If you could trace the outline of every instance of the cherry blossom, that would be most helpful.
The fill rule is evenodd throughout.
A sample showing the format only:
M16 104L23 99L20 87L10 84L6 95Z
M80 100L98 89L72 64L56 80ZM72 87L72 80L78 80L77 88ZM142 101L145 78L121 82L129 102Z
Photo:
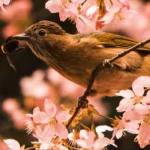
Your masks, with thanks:
M145 146L150 144L150 124L149 126L150 120L150 109L149 105L150 91L147 91L145 94L145 89L149 89L150 85L150 77L146 76L142 76L138 78L133 82L132 87L133 91L129 90L125 90L121 91L118 93L115 94L124 97L121 101L118 108L117 106L117 111L121 112L125 111L122 118L116 118L116 120L114 122L114 130L113 137L115 136L119 139L122 135L124 131L125 131L129 132L133 134L137 134L137 136L136 138L141 148L144 148Z
M111 145L110 144L114 146L117 146L114 143L114 141L104 136L105 135L101 132L107 131L106 130L110 131L114 130L110 127L108 126L100 126L96 127L96 132L98 136L98 139L95 134L92 130L90 131L84 130L80 130L79 137L80 138L76 140L76 143L83 148L88 149L96 150L100 150L107 146L107 145Z
M68 18L76 23L76 27L78 31L83 33L88 32L94 31L94 25L95 23L89 19L88 18L88 17L92 19L94 14L95 17L96 15L96 9L91 7L89 11L87 11L87 9L91 6L91 2L87 1L85 2L83 0L78 1L72 0L71 2L67 1L57 0L49 0L46 4L46 8L52 13L54 13L58 12L61 21L64 21ZM89 12L91 9L93 12L94 13ZM86 10L87 12L87 16L84 14L86 14ZM82 4L83 2L84 2L84 4ZM84 8L87 7L86 9Z
M67 111L57 111L56 105L48 99L46 99L44 104L45 112L40 111L40 110L37 106L33 111L33 122L37 124L44 124L46 125L45 130L48 129L49 129L50 133L49 137L50 136L51 137L55 135L60 137L61 138L65 138L63 139L67 138L68 134L68 132L66 128L63 123L64 122L68 121L71 116ZM40 129L39 131L39 126L37 130L38 131L43 132ZM40 132L37 132L37 133L38 134Z
M137 120L129 120L128 115L130 114L126 115L121 118L116 117L114 121L113 122L114 130L112 135L112 139L115 137L118 139L122 137L124 131L126 131L133 134L137 134L138 133L139 123L141 121Z
M3 11L6 11L3 5L7 5L12 1L10 0L0 0L0 6Z
M144 123L146 122L142 123L142 124L139 129L139 133L137 137L136 137L139 144L141 148L143 148L148 145L150 144L150 124L148 123Z
M21 79L20 83L22 91L23 94L27 96L32 96L39 99L46 99L44 98L49 97L50 93L50 88L48 84L48 82L47 84L44 80L44 72L40 71L42 70L38 70L36 71L35 71L31 77L25 77Z
M59 16L61 21L65 21L68 18L75 22L76 23L76 27L78 31L83 33L95 31L97 29L104 27L104 25L108 24L117 18L117 20L122 20L125 18L133 16L135 13L134 11L130 10L129 0L114 0L112 4L109 0L105 0L100 3L99 1L93 0L94 1L88 0L84 1L82 0L78 1L74 0L69 1L59 0L49 0L46 4L45 8L46 7L51 13L59 13ZM99 9L101 8L102 10Z
M48 149L53 150L67 150L69 149L64 146L60 144L56 144L50 143L46 144L48 143L41 143L40 148L39 150L50 150Z
M149 104L148 101L149 101L148 96L149 98L149 91L145 97L143 96L145 89L143 88L150 87L150 77L146 76L142 76L138 78L133 82L132 87L133 91L131 90L123 90L118 93L116 93L116 95L124 97L120 102L119 106L117 107L117 111L120 112L132 110L137 104L144 104L145 102L145 105L147 100L147 104ZM147 107L146 104L145 107Z
M141 76L135 80L132 84L132 88L134 92L135 92L137 96L142 96L144 93L144 88L149 87L150 87L150 77L148 76Z
M35 134L32 135L37 138L39 140L43 142L48 143L50 142L54 135L53 129L52 131L50 127L51 126L45 126L43 130L42 129L40 126L37 126L35 129Z
M6 139L8 140L4 140L4 141L7 145L9 149L16 150L25 150L25 146L21 146L21 148L19 143L17 143L19 142L13 139Z

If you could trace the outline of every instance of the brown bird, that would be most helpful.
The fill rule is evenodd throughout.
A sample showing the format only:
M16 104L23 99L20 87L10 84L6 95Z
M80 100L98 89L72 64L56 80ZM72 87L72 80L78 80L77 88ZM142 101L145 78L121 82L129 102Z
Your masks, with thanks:
M98 32L94 32L87 34L74 34L74 35L66 33L59 25L53 22L44 20L36 23L31 26L22 34L15 35L14 38L17 40L21 40L25 41L35 55L57 71L65 77L73 82L82 86L86 88L89 82L90 77L93 70L98 64L102 64L105 59L110 59L128 48L132 47L133 45L137 44L137 42L129 38L120 35L109 33ZM113 63L113 67L107 68L102 69L98 74L92 87L92 91L99 94L104 95L113 96L117 91L131 87L133 81L138 77L142 75L150 75L150 47L143 46L141 47L118 59Z

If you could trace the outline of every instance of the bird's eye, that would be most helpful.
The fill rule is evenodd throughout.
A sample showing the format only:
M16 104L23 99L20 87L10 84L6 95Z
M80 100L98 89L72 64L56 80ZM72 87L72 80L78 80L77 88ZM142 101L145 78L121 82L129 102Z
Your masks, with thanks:
M41 36L45 36L46 35L46 31L42 29L43 30L39 30L39 35Z

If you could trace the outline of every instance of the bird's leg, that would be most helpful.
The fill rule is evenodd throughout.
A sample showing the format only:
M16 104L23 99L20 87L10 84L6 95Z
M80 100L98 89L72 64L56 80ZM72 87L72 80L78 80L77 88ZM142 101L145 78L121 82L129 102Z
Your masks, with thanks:
M79 97L78 99L78 103L77 107L76 107L74 112L67 125L65 126L68 128L72 122L73 120L76 116L82 107L82 109L89 107L88 106L88 100L82 96L83 97Z
M76 116L82 107L82 109L89 107L88 106L88 102L87 97L92 93L90 92L94 90L91 89L95 79L100 69L104 68L103 67L102 65L98 65L93 71L90 78L89 83L85 92L84 92L83 96L79 97L78 102L78 104L76 108L75 109L74 113L66 126L68 128L73 120Z

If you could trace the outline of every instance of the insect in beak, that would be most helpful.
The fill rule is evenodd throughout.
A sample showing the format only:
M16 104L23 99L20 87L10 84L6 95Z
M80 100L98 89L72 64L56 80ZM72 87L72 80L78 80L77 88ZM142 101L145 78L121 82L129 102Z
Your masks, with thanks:
M1 47L2 52L6 55L8 61L11 67L16 71L16 68L12 62L9 56L10 52L11 53L25 48L23 47L19 47L19 43L18 43L17 39L16 39L13 37L8 37L4 43Z

